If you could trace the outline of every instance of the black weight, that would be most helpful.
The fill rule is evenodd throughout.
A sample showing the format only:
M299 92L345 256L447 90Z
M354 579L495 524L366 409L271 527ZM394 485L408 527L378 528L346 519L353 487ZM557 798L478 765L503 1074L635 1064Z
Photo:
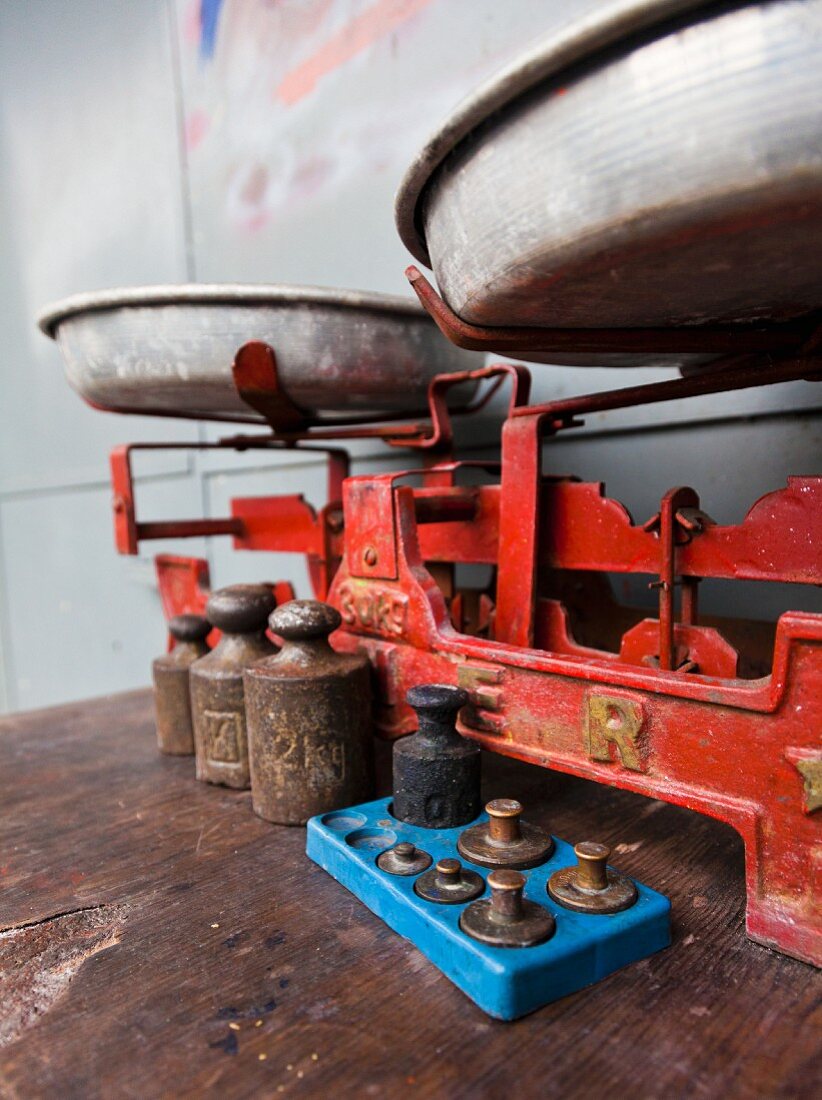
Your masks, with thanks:
M418 732L395 743L393 754L393 813L398 819L424 828L450 828L468 824L476 818L481 811L480 788L481 755L479 747L461 736L455 727L458 711L469 701L465 690L450 685L434 684L415 687L408 692L407 700L417 713L419 724Z

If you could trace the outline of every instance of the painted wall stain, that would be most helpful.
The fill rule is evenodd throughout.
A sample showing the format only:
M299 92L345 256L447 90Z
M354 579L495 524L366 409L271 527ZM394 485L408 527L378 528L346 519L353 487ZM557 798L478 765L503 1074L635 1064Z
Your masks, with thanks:
M184 9L182 21L182 33L184 41L189 45L197 47L199 43L200 33L200 0L190 0Z
M199 52L201 60L210 60L213 56L215 50L220 16L223 0L200 0L199 15Z
M195 150L203 141L210 127L210 118L207 112L196 108L188 116L185 123L185 146L190 151Z
M269 194L270 176L269 169L263 164L256 162L241 167L233 176L230 182L227 196L229 212L234 222L249 231L254 232L264 227L270 219L272 203Z
M334 163L330 158L320 155L312 155L296 165L290 184L297 195L303 198L309 197L321 189L333 174L334 168Z
M393 31L428 5L432 0L379 0L325 42L314 54L286 74L275 90L274 98L288 106L292 106L312 93L320 80Z

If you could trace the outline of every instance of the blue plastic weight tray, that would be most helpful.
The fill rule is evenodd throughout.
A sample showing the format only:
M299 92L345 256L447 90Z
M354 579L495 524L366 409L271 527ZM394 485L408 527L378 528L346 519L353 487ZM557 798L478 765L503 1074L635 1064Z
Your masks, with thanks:
M522 872L526 878L524 897L547 907L556 920L556 932L546 943L526 948L499 948L478 942L461 931L458 918L466 906L430 903L414 894L415 876L394 876L377 868L377 855L401 841L409 841L430 855L434 864L443 857L458 857L457 840L463 828L436 830L418 828L396 820L390 813L391 799L383 799L311 818L307 827L307 855L341 883L396 932L408 939L488 1015L505 1020L512 1020L604 978L612 972L670 945L670 902L666 897L637 882L638 900L629 909L610 915L591 915L570 911L556 904L547 893L547 881L557 869L577 863L572 846L555 837L556 850L542 866ZM490 870L462 859L463 865L487 878ZM484 813L476 821L488 820Z

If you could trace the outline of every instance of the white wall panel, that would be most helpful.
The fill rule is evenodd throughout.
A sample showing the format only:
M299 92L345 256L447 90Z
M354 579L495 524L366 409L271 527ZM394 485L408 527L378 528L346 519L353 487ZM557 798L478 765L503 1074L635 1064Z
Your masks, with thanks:
M113 548L109 489L82 487L71 492L5 499L0 506L0 555L5 567L4 589L10 644L6 657L10 709L24 709L137 687L150 682L150 660L164 651L165 631L150 558L117 557ZM168 477L142 486L147 513L159 518L178 511L182 497L180 480ZM155 543L156 550L202 554L205 548L200 540Z
M564 15L561 0L210 0L74 0L0 4L0 661L0 709L36 706L143 684L164 637L150 556L166 546L148 543L140 559L118 558L112 544L107 455L112 444L134 440L218 438L219 426L106 415L87 409L64 382L59 351L34 328L34 315L46 302L69 293L118 284L217 280L301 282L408 293L402 271L409 260L393 227L393 194L405 168L424 139L468 91ZM547 447L548 468L602 479L643 520L673 484L692 483L719 521L738 521L757 496L784 483L786 474L819 471L819 418L775 415L786 409L819 409L818 386L800 384L593 417L584 432L570 433ZM141 455L136 461L139 515L145 519L227 514L231 496L302 491L315 504L324 500L323 465L302 456L208 452ZM214 582L290 578L302 596L308 593L305 565L292 557L234 553L228 539L216 539L207 550L199 540L176 543L177 551L210 556ZM661 372L590 371L536 367L536 397L542 400L650 380ZM354 445L356 473L419 461L366 441ZM458 436L466 448L493 443L496 427L488 421L462 425ZM748 609L749 591L719 594L727 609ZM755 597L759 612L776 611L785 593Z
M160 439L169 426L99 415L80 402L64 382L60 351L35 328L35 314L50 301L75 292L122 284L185 281L186 274L177 122L169 19L165 0L105 4L92 0L0 4L0 215L3 219L0 264L3 399L0 413L0 492L98 481L105 474L107 447L131 435ZM195 429L185 423L177 431L189 437Z

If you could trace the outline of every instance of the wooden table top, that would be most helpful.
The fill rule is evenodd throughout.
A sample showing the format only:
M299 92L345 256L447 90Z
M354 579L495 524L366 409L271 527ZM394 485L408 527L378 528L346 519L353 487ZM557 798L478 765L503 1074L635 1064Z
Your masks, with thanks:
M155 749L149 693L141 692L0 719L0 1096L299 1096L460 1097L809 1097L822 1095L822 977L812 968L745 939L742 843L731 829L682 809L496 757L485 758L486 795L520 798L530 819L570 841L595 838L616 847L613 863L673 899L674 946L512 1024L486 1017L418 952L304 856L305 830L269 826L250 811L250 795L195 782L192 758L162 758Z

